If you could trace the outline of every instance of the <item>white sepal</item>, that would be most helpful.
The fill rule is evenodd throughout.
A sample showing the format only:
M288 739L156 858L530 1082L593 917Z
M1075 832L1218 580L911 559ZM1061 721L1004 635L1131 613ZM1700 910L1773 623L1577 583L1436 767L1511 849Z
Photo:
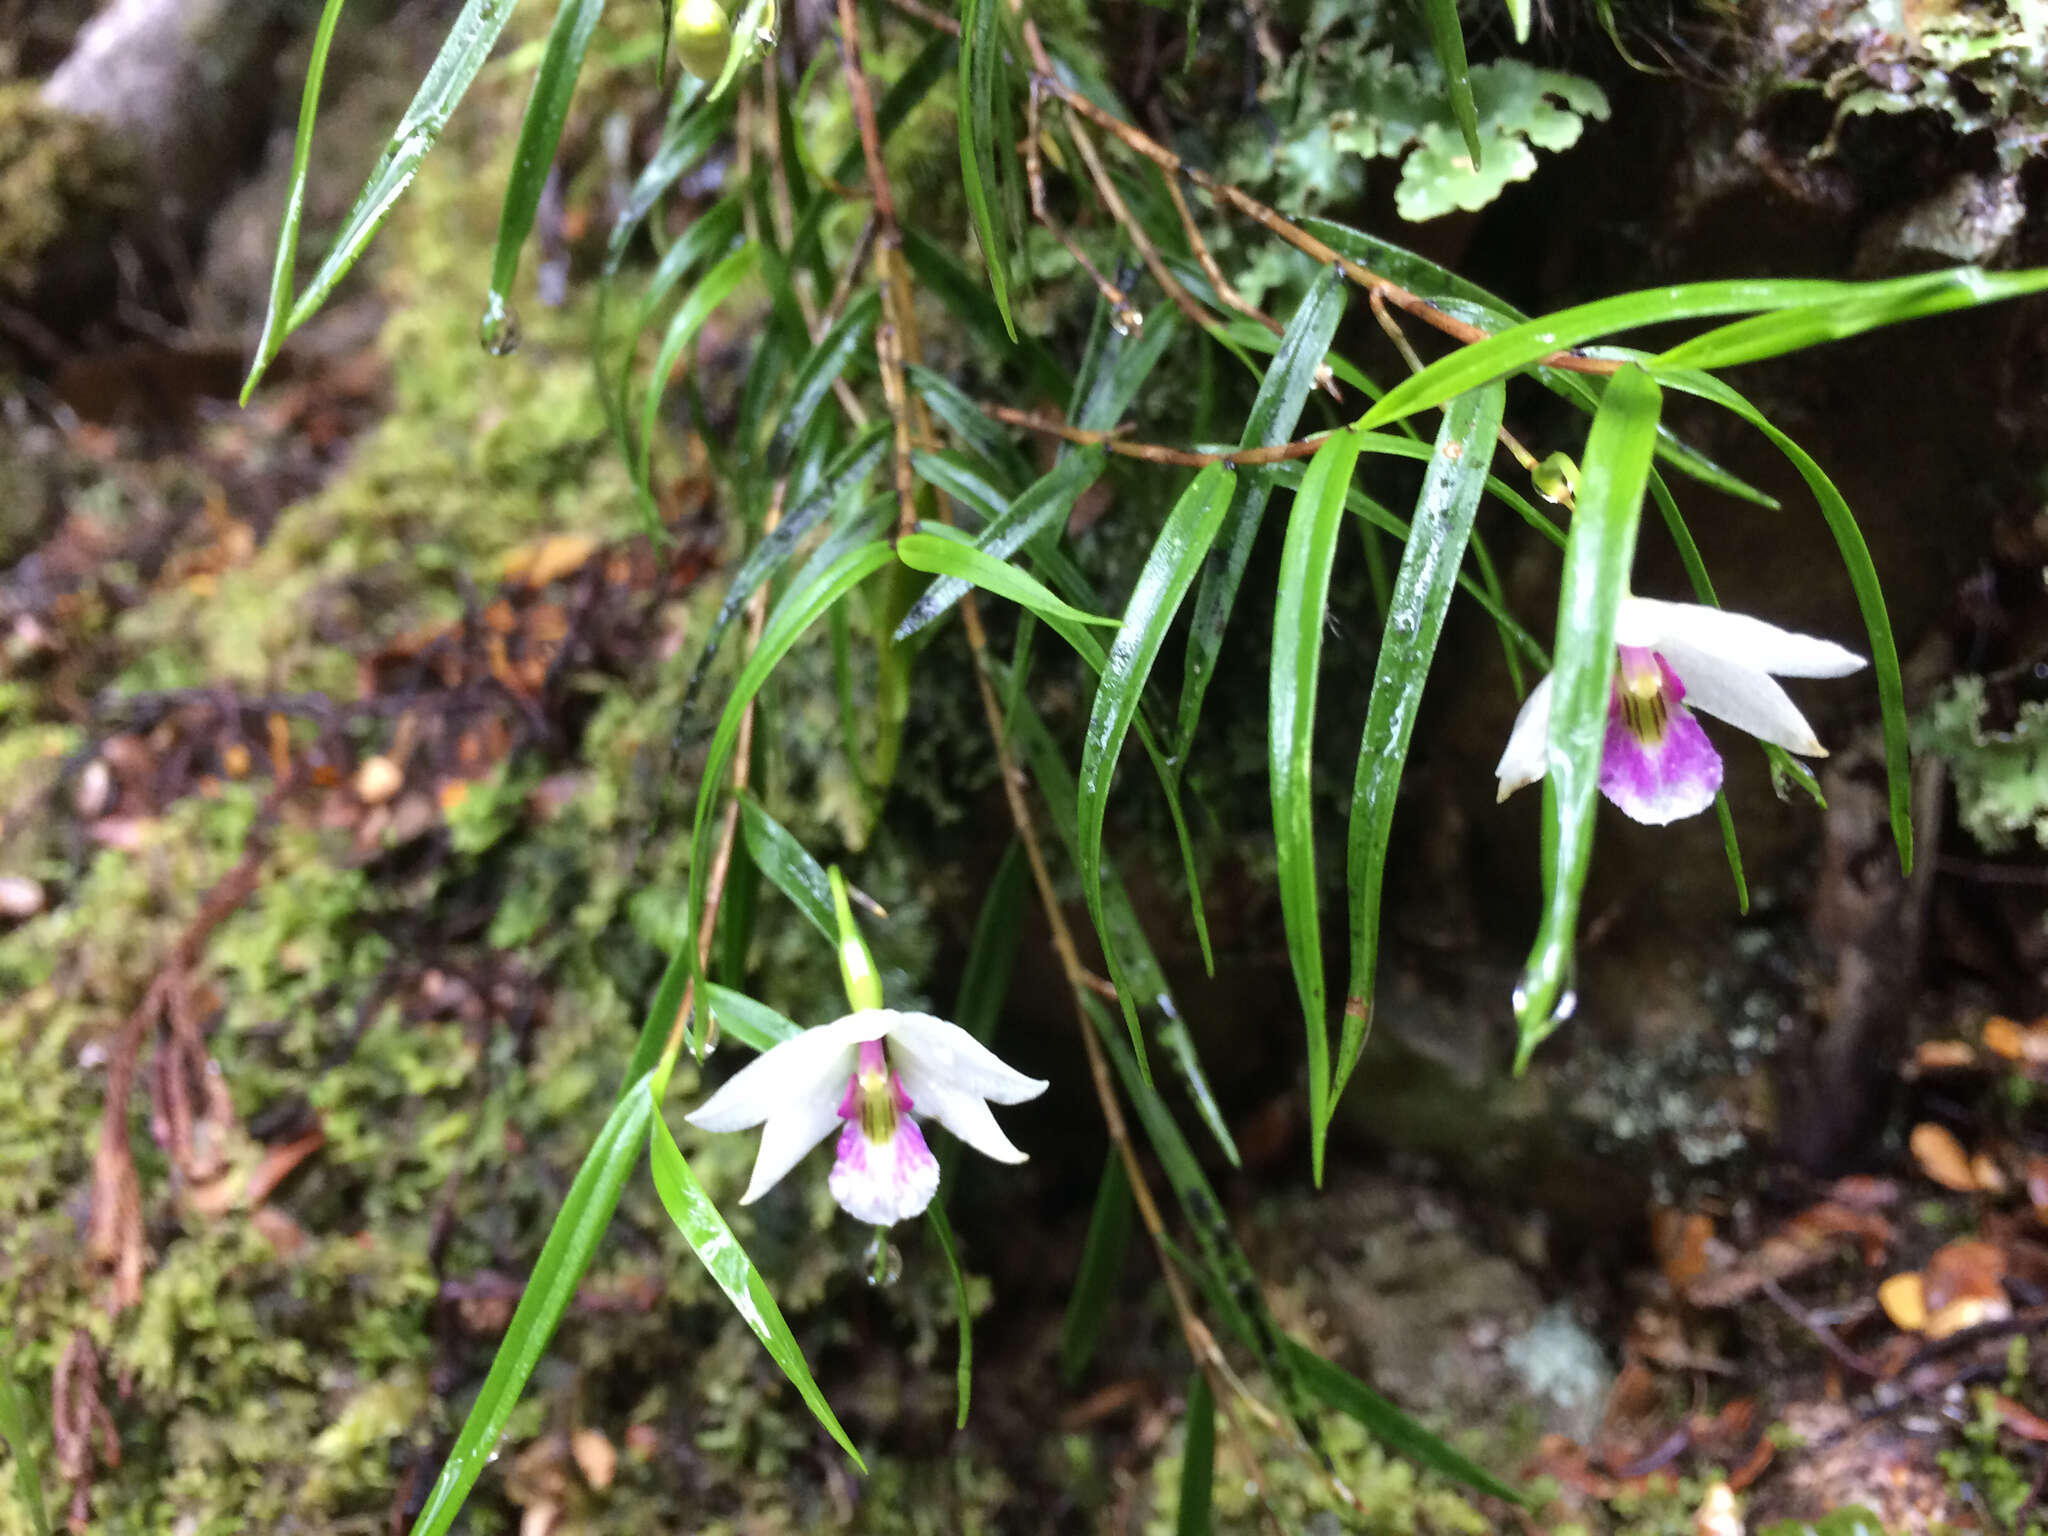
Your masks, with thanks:
M809 1096L826 1078L836 1078L841 1090L851 1075L855 1053L860 1042L881 1038L887 1029L886 1015L870 1013L852 1015L803 1033L772 1048L738 1072L696 1110L685 1117L690 1124L711 1132L738 1131L763 1122L792 1100Z
M1511 734L1495 771L1499 782L1497 799L1503 801L1516 790L1541 779L1547 771L1546 763L1552 679L1547 675L1538 682L1524 701L1514 723Z
M1735 665L1780 676L1827 678L1849 675L1865 666L1864 658L1827 639L1792 632L1751 616L1709 606L1630 597L1624 599L1617 614L1616 644L1660 650L1690 688L1691 681L1670 654L1671 645L1680 645L1693 655L1706 654Z
M1684 705L1733 725L1755 737L1803 755L1816 757L1827 755L1811 726L1783 688L1768 674L1682 642L1667 639L1661 653L1685 689Z
M1000 1104L1018 1104L1043 1094L1049 1084L1014 1070L961 1027L929 1014L894 1012L887 1033L892 1064L905 1076L906 1089L916 1095L908 1085L913 1064L920 1078Z
M985 1100L978 1095L930 1077L915 1060L902 1060L898 1071L914 1113L934 1119L970 1147L995 1160L1014 1164L1027 1161L1026 1154L1016 1147L1001 1130Z

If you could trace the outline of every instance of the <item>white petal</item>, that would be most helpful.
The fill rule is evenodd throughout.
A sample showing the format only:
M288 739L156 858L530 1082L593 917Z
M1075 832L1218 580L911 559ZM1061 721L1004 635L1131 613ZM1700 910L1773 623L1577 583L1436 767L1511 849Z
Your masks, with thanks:
M841 1091L852 1070L858 1044L881 1037L887 1027L876 1012L850 1015L831 1024L808 1030L772 1048L738 1072L686 1119L699 1128L715 1132L737 1131L760 1123L794 1100L818 1091L822 1080L836 1077Z
M800 1160L841 1123L837 1111L848 1078L838 1079L839 1093L811 1096L788 1104L769 1117L764 1124L753 1172L747 1189L741 1198L742 1205L754 1202L781 1180Z
M1660 652L1685 689L1684 705L1735 726L1760 739L1808 756L1827 755L1805 718L1781 686L1765 672L1668 640Z
M1832 641L1788 631L1751 616L1702 605L1625 598L1617 616L1616 644L1647 647L1664 652L1670 661L1670 644L1681 644L1694 653L1709 653L1727 662L1776 675L1820 678L1845 676L1863 668L1865 660Z
M1512 727L1510 737L1495 771L1499 782L1497 799L1503 801L1516 790L1545 776L1552 681L1547 675L1536 684L1524 701Z
M1016 1104L1039 1096L1049 1084L1015 1071L961 1027L925 1013L895 1013L887 1032L892 1063L908 1082L913 1063L925 1082L936 1082L1000 1104Z
M1027 1155L1013 1145L998 1125L986 1102L978 1095L930 1078L914 1061L905 1060L898 1070L914 1112L937 1120L963 1142L992 1159L1008 1163L1023 1163Z

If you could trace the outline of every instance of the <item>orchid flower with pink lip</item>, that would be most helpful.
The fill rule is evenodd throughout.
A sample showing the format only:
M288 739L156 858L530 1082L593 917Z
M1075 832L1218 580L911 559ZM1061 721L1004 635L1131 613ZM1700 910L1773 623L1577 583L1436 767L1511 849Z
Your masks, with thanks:
M686 1119L703 1130L728 1132L763 1126L757 1158L742 1205L758 1200L834 1129L841 1126L828 1188L844 1210L861 1221L885 1226L923 1213L937 1191L940 1169L913 1114L935 1119L965 1143L995 1160L1015 1164L1027 1160L998 1127L988 1103L1011 1105L1035 1098L1049 1086L1007 1066L968 1032L935 1016L871 1007L779 1043L733 1077Z
M1866 665L1864 659L1830 641L1787 631L1755 618L1707 606L1625 597L1618 610L1615 633L1618 656L1599 782L1602 793L1634 821L1661 826L1710 808L1722 783L1722 760L1693 713L1712 715L1764 741L1811 758L1827 755L1800 711L1773 676L1829 678L1849 675ZM1524 701L1496 770L1501 799L1546 774L1552 680L1546 676Z

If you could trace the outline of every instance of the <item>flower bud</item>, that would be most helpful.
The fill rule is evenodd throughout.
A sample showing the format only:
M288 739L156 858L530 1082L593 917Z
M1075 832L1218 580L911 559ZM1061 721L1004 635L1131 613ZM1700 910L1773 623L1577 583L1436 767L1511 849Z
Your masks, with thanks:
M674 15L672 35L677 54L684 68L693 75L706 80L715 79L724 67L732 42L731 24L719 0L681 0Z

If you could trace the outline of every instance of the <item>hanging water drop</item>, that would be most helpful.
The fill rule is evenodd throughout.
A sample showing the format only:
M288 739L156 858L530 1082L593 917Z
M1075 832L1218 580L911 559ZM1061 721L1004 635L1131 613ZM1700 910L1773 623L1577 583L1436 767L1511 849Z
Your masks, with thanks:
M900 1251L888 1238L885 1230L877 1228L863 1252L867 1283L872 1287L882 1288L894 1285L900 1279L903 1269L903 1259Z
M484 350L493 357L508 356L517 349L521 340L521 330L518 316L501 295L494 292L489 295L479 329L480 342Z

